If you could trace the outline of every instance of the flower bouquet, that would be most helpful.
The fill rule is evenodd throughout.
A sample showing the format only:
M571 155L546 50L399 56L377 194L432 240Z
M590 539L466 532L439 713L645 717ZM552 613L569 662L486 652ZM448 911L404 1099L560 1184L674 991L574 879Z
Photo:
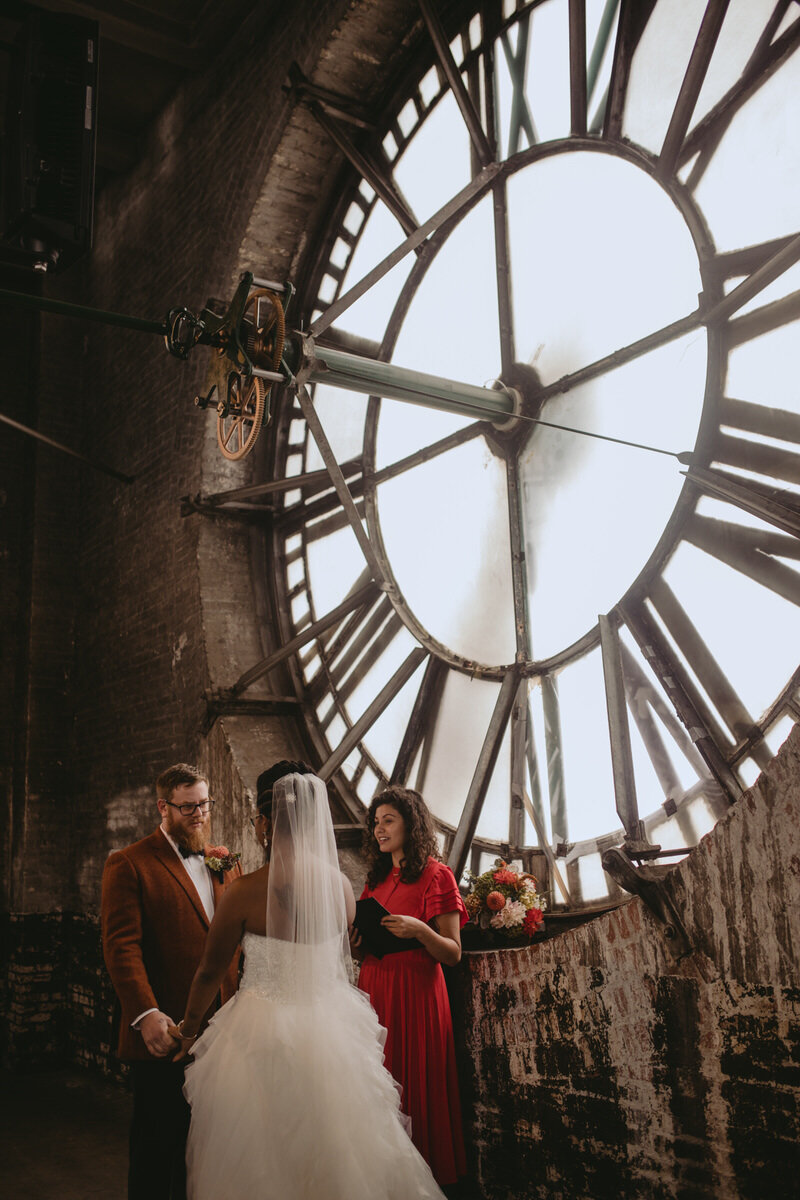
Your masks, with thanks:
M226 871L231 869L241 860L241 853L231 853L225 845L207 847L204 858L204 864L214 872L221 874Z
M493 867L479 875L467 871L470 889L465 898L465 904L471 919L470 925L484 932L497 943L519 944L532 940L544 927L545 898L537 892L537 883L533 875L519 872L498 858Z

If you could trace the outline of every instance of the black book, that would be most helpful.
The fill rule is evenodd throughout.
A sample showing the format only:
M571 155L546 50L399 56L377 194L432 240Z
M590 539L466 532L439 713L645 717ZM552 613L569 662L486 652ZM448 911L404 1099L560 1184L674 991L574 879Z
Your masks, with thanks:
M356 901L356 913L353 924L361 936L362 948L367 952L378 958L382 958L386 954L395 953L422 947L421 942L415 938L399 938L380 923L384 916L390 915L388 910L372 896Z

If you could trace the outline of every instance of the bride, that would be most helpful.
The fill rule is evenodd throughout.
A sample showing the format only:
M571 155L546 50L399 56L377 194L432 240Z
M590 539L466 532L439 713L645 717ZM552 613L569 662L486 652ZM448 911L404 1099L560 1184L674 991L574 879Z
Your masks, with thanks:
M384 1067L382 1049L386 1035L366 997L353 986L348 931L355 909L352 887L339 870L325 784L315 776L291 770L303 764L282 763L260 776L256 835L271 852L264 867L231 883L219 904L208 934L204 957L195 975L182 1022L171 1032L182 1040L179 1058L192 1053L184 1090L193 1111L187 1149L188 1193L190 1200L268 1200L275 1198L349 1200L443 1200L443 1195L408 1135L395 1082ZM222 975L241 940L246 963L238 994L217 1012L201 1039L194 1033L217 993Z

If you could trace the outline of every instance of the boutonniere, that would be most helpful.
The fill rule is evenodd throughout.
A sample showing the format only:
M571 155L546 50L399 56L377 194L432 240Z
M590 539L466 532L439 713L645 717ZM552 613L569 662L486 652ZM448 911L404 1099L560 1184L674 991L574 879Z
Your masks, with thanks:
M226 871L231 869L238 863L241 858L241 854L237 853L231 853L226 846L220 845L218 846L209 846L206 851L204 857L204 864L213 871L221 874Z

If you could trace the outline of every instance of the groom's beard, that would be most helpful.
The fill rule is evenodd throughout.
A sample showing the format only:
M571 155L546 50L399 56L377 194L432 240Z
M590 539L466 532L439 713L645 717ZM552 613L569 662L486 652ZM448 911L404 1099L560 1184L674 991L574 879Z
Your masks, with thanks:
M184 849L193 852L202 851L211 839L211 817L209 812L202 824L187 829L179 822L168 824L167 831L176 843ZM174 820L170 812L170 821Z

